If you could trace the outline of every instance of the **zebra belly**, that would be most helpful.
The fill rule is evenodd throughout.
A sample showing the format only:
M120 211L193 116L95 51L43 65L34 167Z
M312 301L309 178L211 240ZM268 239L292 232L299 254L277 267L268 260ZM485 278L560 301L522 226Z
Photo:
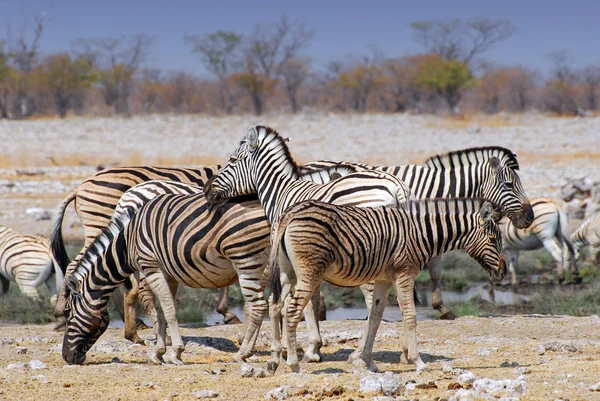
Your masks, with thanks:
M338 264L334 264L327 268L323 277L324 280L332 284L342 287L355 287L377 280L393 282L393 270L382 266L359 266L355 265L341 266Z
M208 289L221 288L232 284L238 281L238 276L232 264L229 260L222 258L212 258L204 263L197 263L192 266L187 266L184 268L170 264L163 267L164 272L183 284L193 288L204 288Z
M543 247L543 244L536 235L530 235L526 237L521 237L519 242L512 242L505 241L506 243L505 248L509 249L524 250L534 250L539 249Z

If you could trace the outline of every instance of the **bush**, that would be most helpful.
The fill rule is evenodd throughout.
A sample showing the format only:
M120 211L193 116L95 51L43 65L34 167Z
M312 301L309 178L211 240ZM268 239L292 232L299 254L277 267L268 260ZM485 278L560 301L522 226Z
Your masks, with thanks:
M23 295L15 284L11 283L8 293L0 297L0 321L5 322L14 322L24 324L40 324L55 321L53 313L53 308L50 303L47 291L44 292L45 288L40 290L41 300L34 300Z

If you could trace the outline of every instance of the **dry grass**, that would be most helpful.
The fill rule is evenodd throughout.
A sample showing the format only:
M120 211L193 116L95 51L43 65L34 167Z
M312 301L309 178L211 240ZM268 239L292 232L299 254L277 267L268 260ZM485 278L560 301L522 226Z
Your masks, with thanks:
M583 160L598 162L600 162L600 150L591 150L587 151L565 151L558 153L542 153L526 152L520 151L518 155L519 160L522 164L523 161L532 162L543 162L559 164L568 164L575 161L581 162Z
M478 127L483 128L494 128L511 126L523 124L524 120L519 114L495 114L491 115L481 114L458 114L460 115L444 117L425 123L425 128L444 129L466 129Z

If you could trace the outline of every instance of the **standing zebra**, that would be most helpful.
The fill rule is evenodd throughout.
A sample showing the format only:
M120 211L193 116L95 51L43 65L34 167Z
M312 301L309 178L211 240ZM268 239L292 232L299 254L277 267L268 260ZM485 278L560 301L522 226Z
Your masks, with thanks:
M378 166L356 163L325 161L311 163L311 168L329 168L331 172L337 165L341 170L348 169L359 171L375 169L394 174L403 180L409 187L415 199L446 198L485 198L499 205L515 227L526 228L531 225L534 215L531 205L522 187L520 179L516 171L520 168L515 155L506 148L491 146L492 147L469 148L431 157L422 165ZM431 277L432 299L432 306L439 311L441 319L455 319L455 314L443 304L440 279L441 275L440 257L434 257L427 266Z
M600 267L600 213L596 213L585 219L577 229L573 233L570 238L575 251L575 260L579 259L581 248L586 246L590 246L590 258L594 263Z
M0 226L0 281L3 295L8 292L10 281L15 281L21 292L30 298L39 299L38 287L45 283L52 295L51 302L56 302L57 292L62 285L63 275L51 254L48 240L39 236L22 234L6 226Z
M581 281L575 260L573 246L569 238L567 217L557 202L548 198L537 198L532 200L535 218L531 226L525 229L517 228L509 221L503 219L500 224L500 230L503 236L505 250L509 255L509 270L511 274L511 284L517 284L516 272L519 252L521 250L534 250L544 247L550 253L557 264L559 284L565 280L565 272L571 264L574 278L577 282Z
M408 199L410 192L404 183L395 176L382 172L371 170L350 174L326 184L318 184L308 181L302 181L298 172L298 167L291 156L285 140L272 128L263 126L254 126L249 128L238 148L234 151L227 164L210 179L205 186L205 196L209 202L219 203L237 196L257 193L270 223L275 223L283 211L297 202L308 199L315 199L341 205L368 207L387 205L397 206ZM320 361L319 349L321 342L318 328L317 307L319 303L317 290L316 296L309 308L307 315L307 324L311 326L309 338L309 345L304 358L311 361Z
M266 309L264 290L266 279L263 272L268 255L270 229L263 210L256 198L240 199L217 206L209 205L202 192L189 195L160 195L146 203L136 212L129 207L123 220L117 215L107 229L89 246L73 271L66 279L66 297L67 326L63 346L63 358L69 363L83 363L87 351L105 330L107 325L106 306L109 296L119 284L135 273L145 279L147 285L158 299L172 339L173 352L165 355L165 322L158 315L157 345L150 355L151 362L160 363L164 359L173 363L181 363L181 356L184 346L177 324L174 303L178 282L196 288L216 288L231 285L239 280L243 296L248 306L247 329L244 339L235 359L242 360L251 355Z
M489 202L477 199L444 199L442 200L410 201L402 207L361 208L335 205L314 201L301 202L287 209L272 229L272 246L267 271L272 271L271 282L274 301L284 300L287 325L287 363L295 373L299 371L296 343L296 329L301 313L322 280L344 287L351 287L374 282L374 301L371 306L366 337L352 356L356 364L377 372L371 357L374 340L390 290L395 285L404 323L403 355L407 362L416 364L417 374L427 367L418 354L416 334L416 313L414 301L414 279L430 258L454 249L463 249L488 272L491 280L499 283L507 272L502 253L502 240L495 223L500 218ZM278 319L280 304L270 308L273 331L272 358L267 365L273 374L279 365L281 349Z

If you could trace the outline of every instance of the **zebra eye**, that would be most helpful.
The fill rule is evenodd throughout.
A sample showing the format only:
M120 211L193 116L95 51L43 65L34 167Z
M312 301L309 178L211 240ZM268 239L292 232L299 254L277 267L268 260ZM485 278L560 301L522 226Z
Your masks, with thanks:
M231 164L235 164L236 163L238 159L236 157L232 156L231 156L229 160L230 165Z
M506 182L504 182L504 186L509 189L513 189L514 188L514 184L512 182L508 181Z

